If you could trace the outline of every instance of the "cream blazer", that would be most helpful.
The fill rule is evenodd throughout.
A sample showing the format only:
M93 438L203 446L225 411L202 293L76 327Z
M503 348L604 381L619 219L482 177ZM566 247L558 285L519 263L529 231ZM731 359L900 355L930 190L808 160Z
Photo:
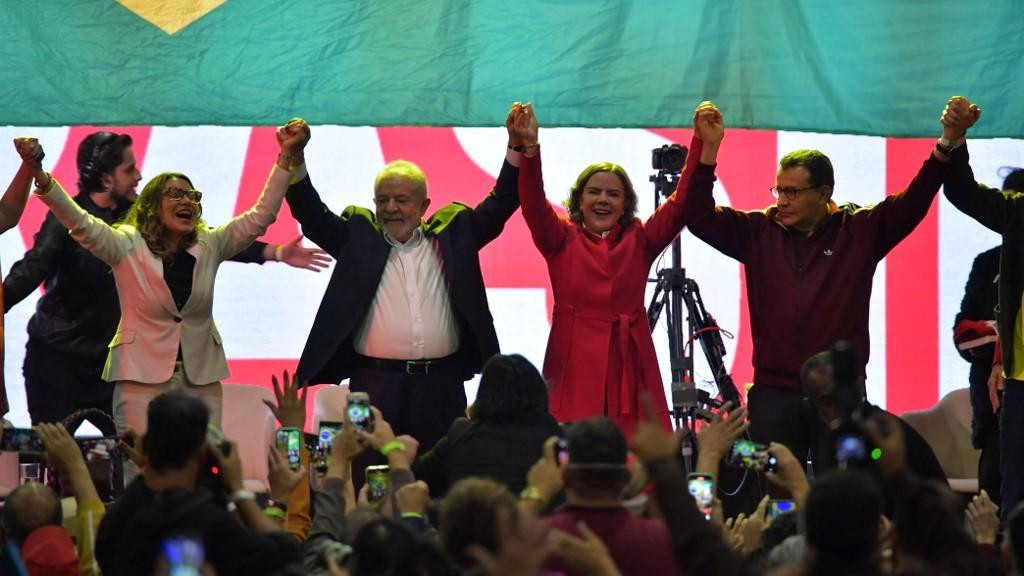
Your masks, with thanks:
M252 243L275 221L289 183L290 173L274 165L256 205L214 230L200 227L196 243L186 250L196 259L191 296L180 312L164 279L162 261L151 252L138 230L128 225L113 227L80 208L55 180L48 192L37 194L81 245L112 268L122 312L118 329L109 345L108 355L102 376L108 382L125 380L153 384L165 382L172 376L180 344L186 377L192 384L202 385L214 383L230 376L221 339L212 317L215 278L220 264Z

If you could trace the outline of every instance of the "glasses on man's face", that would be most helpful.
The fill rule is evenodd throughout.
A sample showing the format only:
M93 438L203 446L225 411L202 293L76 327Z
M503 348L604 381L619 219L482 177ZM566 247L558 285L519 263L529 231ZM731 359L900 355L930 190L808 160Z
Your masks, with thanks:
M168 188L163 191L164 197L176 202L180 202L186 198L192 202L199 203L202 198L202 192L192 189L187 190L179 188Z
M771 187L770 190L772 194L775 198L785 197L789 201L794 201L805 191L817 189L817 186L810 186L803 188L784 188L780 189L776 187Z

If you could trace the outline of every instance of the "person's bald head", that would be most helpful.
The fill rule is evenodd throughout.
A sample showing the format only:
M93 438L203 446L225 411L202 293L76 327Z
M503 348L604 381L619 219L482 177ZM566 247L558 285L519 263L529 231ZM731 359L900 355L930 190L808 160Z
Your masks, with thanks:
M3 527L6 537L15 541L20 547L29 534L38 528L47 525L62 525L63 515L60 501L55 492L44 484L37 482L31 482L18 487L7 496L2 515Z
M824 422L829 423L842 418L841 401L836 399L836 387L832 351L825 351L814 355L805 362L801 369L801 383L803 392L805 396ZM857 388L854 392L858 401L865 400L864 381L862 377L857 379L855 384Z

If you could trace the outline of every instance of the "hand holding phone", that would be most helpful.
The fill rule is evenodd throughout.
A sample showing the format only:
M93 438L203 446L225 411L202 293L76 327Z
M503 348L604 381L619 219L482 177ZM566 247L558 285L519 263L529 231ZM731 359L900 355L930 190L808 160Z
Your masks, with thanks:
M770 500L769 503L768 514L771 519L775 519L780 515L795 509L795 502L792 500Z
M704 516L706 520L710 520L712 516L714 487L713 476L709 474L691 473L688 477L688 490L695 500L698 508Z
M374 421L368 394L364 392L355 391L349 393L346 411L348 420L356 430L360 430L367 433L372 433L374 429Z
M328 465L327 458L331 451L336 438L342 429L343 423L334 421L321 421L319 426L318 441L316 465L318 470L326 470Z
M560 468L564 468L568 466L570 457L568 442L565 438L559 438L555 445L555 452L556 460Z
M368 492L368 499L370 504L378 509L381 507L388 493L389 485L389 473L390 469L388 465L382 465L378 466L368 466L366 469L366 481Z
M760 444L744 439L738 439L734 443L726 459L726 463L733 466L743 467L751 470L760 471L776 472L778 469L778 463L776 457L769 452L768 446Z
M30 428L4 428L0 440L0 451L10 451L24 453L41 453L46 450L36 431Z
M301 456L302 434L298 428L285 427L287 428L279 428L275 433L275 446L280 452L286 456L291 470L297 470L301 464Z

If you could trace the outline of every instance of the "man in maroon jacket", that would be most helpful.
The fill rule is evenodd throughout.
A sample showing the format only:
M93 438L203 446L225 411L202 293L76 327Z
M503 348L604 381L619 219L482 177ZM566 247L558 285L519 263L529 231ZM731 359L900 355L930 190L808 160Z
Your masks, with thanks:
M716 205L711 194L690 196L690 230L709 245L744 264L753 339L754 384L748 396L751 438L759 442L777 441L784 444L803 461L810 445L808 419L800 386L800 367L809 357L843 339L853 344L863 361L859 368L863 375L869 352L869 303L876 264L923 220L949 170L949 153L963 141L957 129L944 126L943 135L906 190L891 195L875 205L862 208L852 204L838 205L833 201L834 173L830 159L818 150L798 150L783 156L772 191L777 204L760 211L742 211ZM971 102L956 96L948 101L947 108L971 113Z

